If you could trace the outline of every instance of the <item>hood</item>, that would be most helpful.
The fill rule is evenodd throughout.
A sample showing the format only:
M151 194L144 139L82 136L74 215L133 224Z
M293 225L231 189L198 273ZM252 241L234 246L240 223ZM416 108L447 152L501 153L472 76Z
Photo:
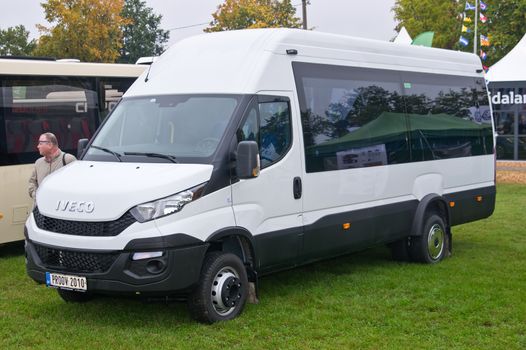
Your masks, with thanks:
M213 165L191 164L159 164L98 162L90 161L76 161L46 177L37 192L36 202L40 212L46 216L68 220L91 221L110 221L118 218L131 208L139 204L163 198L203 183L209 180L213 169Z

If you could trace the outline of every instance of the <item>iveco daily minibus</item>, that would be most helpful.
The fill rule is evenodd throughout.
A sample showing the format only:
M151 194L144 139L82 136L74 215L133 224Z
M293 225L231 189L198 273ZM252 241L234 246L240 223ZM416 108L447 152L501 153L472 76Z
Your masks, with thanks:
M171 47L136 81L90 141L79 141L82 158L48 177L39 188L33 212L26 223L27 273L36 281L56 288L65 301L85 301L97 294L138 294L144 296L173 296L187 299L192 316L206 323L238 317L261 275L381 244L389 244L396 258L432 264L450 255L452 226L491 216L495 201L495 164L492 120L480 116L490 107L480 60L471 54L291 29L260 29L207 34L186 39Z

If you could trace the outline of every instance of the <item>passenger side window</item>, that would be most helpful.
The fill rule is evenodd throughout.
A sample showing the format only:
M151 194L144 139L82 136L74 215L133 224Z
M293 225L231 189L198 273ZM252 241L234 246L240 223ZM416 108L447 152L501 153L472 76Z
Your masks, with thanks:
M393 71L331 66L294 62L293 67L298 88L301 112L307 172L330 171L404 163L409 161L409 146L407 140L406 118L399 74Z
M492 142L493 137L491 125L491 118L484 81L480 78L462 77L442 75L433 75L411 72L406 72L402 74L408 121L410 129L412 161L422 161L484 155L491 153L493 149Z
M48 77L14 76L5 79L0 89L0 114L4 114L7 140L7 153L11 154L13 158L24 159L35 159L36 145L41 134L50 131L56 135L61 149L73 153L77 146L78 140L82 138L90 138L95 129L95 121L97 114L97 96L94 79L87 77Z
M276 162L286 154L291 144L291 120L289 103L284 101L274 101L272 102L262 102L252 107L249 111L246 119L242 126L238 131L238 142L250 140L258 142L261 163L261 167L264 168Z

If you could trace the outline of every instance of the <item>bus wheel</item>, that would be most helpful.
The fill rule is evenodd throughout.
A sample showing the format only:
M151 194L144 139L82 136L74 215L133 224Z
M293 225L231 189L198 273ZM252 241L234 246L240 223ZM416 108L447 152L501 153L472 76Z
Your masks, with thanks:
M215 252L206 255L201 274L201 279L199 284L191 294L188 300L188 306L191 316L200 322L209 323L226 320L230 320L238 316L242 311L246 302L249 291L247 273L244 264L235 254Z
M63 300L67 302L79 303L86 302L92 299L93 295L89 293L85 292L78 292L60 289L57 289L58 293Z
M412 260L419 262L430 264L438 263L448 255L449 243L449 238L444 221L440 215L434 212L428 213L421 236L415 236L411 237L411 244L409 248L409 252Z

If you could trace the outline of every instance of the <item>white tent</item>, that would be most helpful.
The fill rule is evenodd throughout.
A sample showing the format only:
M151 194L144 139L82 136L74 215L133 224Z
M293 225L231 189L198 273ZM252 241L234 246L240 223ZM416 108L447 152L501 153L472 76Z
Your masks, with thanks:
M496 63L491 66L486 76L488 82L524 81L526 81L526 33L519 42L509 53Z
M412 41L412 39L407 31L405 27L402 27L399 33L393 42L397 44L407 45L411 45Z

